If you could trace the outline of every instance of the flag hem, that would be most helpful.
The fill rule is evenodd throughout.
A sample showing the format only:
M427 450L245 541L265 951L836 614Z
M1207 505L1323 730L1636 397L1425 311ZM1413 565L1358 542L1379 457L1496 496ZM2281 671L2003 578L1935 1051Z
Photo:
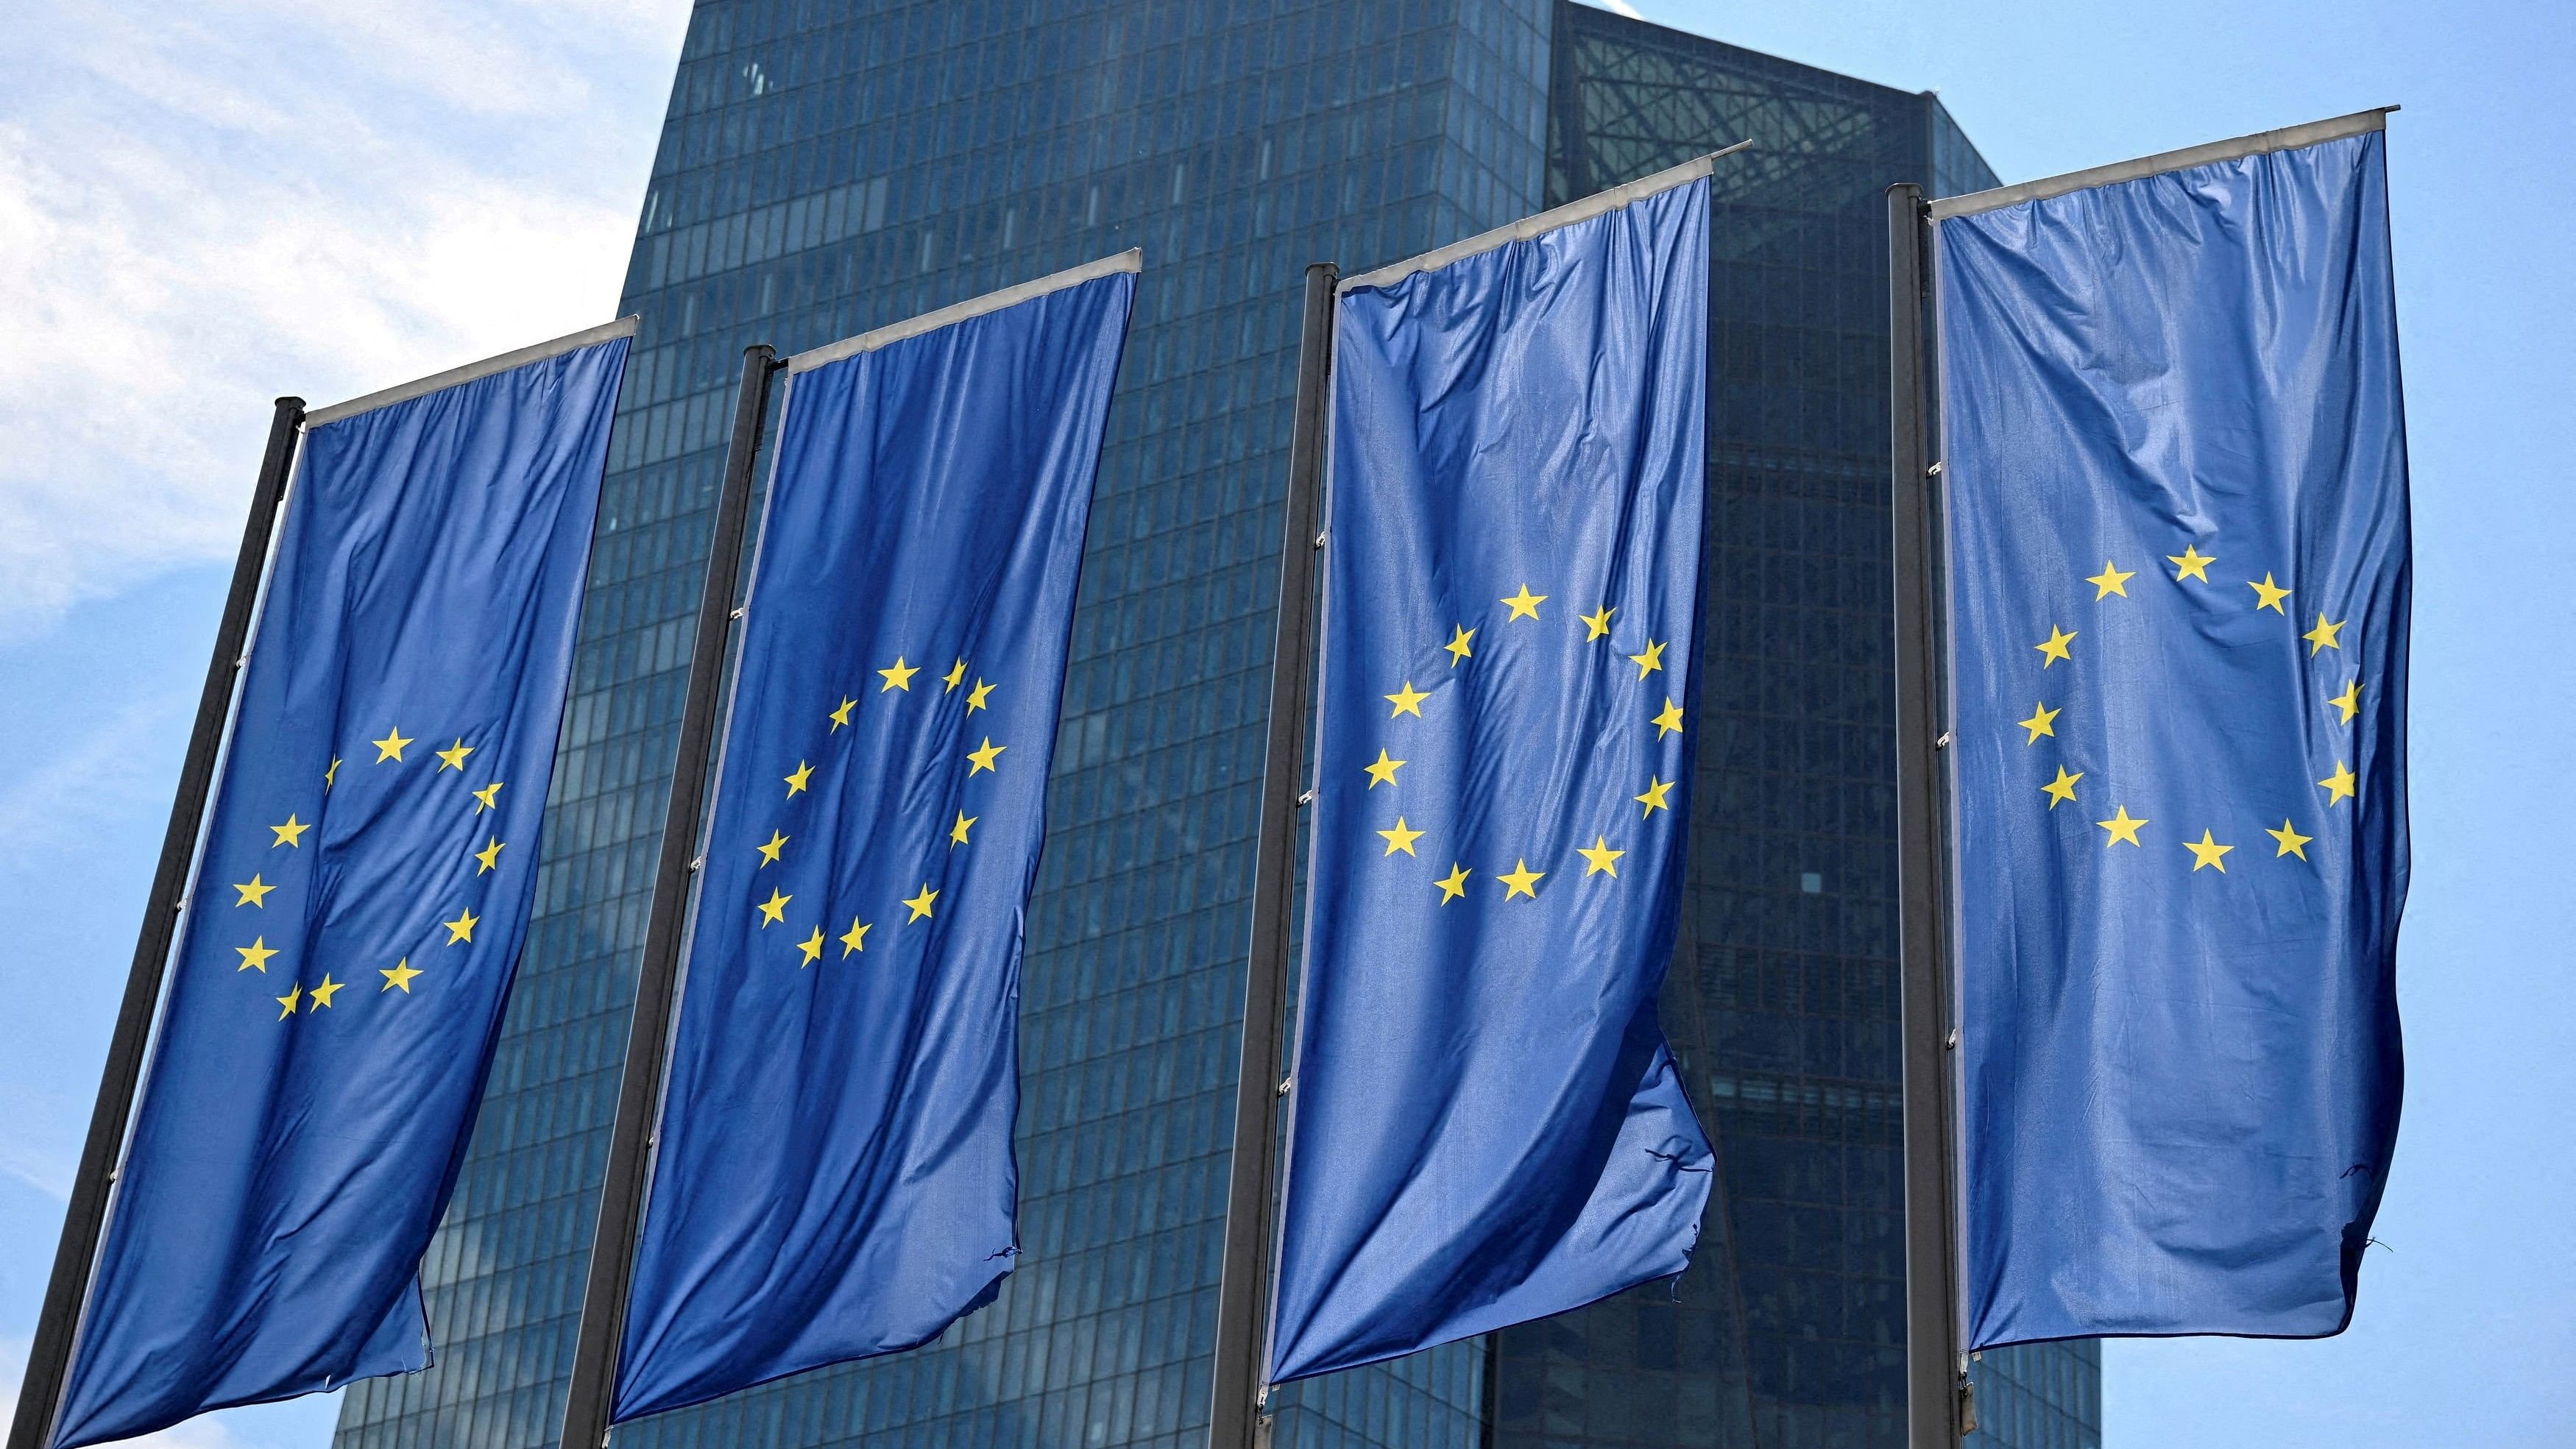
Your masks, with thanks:
M789 377L1049 294L1120 272L1142 273L1142 247L1131 247L1125 251L985 294L791 356L784 364Z
M2392 104L2328 119L2261 132L1930 202L1930 219L1937 222L1954 217L1972 215L2097 187L2278 151L2291 150L2385 129L2385 117L2401 107Z
M410 400L596 344L637 335L640 317L631 313L607 323L493 356L306 413L305 431Z
M1387 287L1412 275L1433 270L1608 213L1711 175L1715 160L1747 150L1754 144L1749 138L1705 154L1668 169L1433 250L1341 281L1336 296L1359 289Z

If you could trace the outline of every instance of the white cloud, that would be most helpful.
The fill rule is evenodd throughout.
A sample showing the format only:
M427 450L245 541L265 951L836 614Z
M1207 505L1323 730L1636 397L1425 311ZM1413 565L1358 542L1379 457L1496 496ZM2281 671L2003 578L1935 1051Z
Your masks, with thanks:
M294 391L318 405L602 320L613 309L687 7L686 0L485 0L434 7L350 6L331 0L208 0L183 8L135 0L95 0L13 16L13 72L44 79L0 92L0 580L0 634L47 622L72 600L116 591L159 567L230 556L274 395Z

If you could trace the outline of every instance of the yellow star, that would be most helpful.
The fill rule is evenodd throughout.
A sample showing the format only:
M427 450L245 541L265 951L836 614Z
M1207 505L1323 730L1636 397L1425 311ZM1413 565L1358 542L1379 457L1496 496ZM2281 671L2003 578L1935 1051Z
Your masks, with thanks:
M256 969L265 974L267 961L280 953L274 949L264 947L264 935L256 938L252 946L245 948L234 948L243 959L237 970Z
M281 1020L293 1015L301 999L302 993L300 985L291 985L289 993L281 997L271 998L282 1005Z
M274 890L274 886L263 883L261 875L255 873L251 882L233 884L233 888L239 893L236 906L248 905L264 909L264 896Z
M288 822L270 827L275 837L272 843L272 849L281 845L300 849L300 835L312 827L299 821L296 815L291 813Z
M496 868L500 851L505 848L505 843L497 841L497 837L490 837L485 848L471 854L478 862L478 876Z
M812 768L810 764L800 759L800 765L787 776L783 777L783 781L787 786L787 797L790 798L808 788Z
M2300 636L2311 643L2311 658L2324 647L2340 648L2338 634L2347 621L2328 622L2321 610L2314 628Z
M2260 582L2249 581L2249 586L2258 592L2258 609L2269 608L2276 612L2287 614L2281 602L2291 594L2292 590L2275 586L2272 574L2268 572Z
M2068 646L2077 635L2065 631L2053 625L2050 639L2034 646L2044 656L2043 669L2050 667L2057 661L2072 661Z
M853 699L845 697L835 709L829 712L830 727L827 733L836 732L839 728L850 724L850 712L857 702Z
M1531 594L1528 584L1524 583L1517 594L1500 600L1512 611L1507 617L1507 622L1513 618L1526 618L1536 621L1539 617L1537 605L1551 596Z
M1518 896L1535 899L1535 885L1546 873L1529 871L1524 860L1516 860L1516 870L1496 877L1506 885L1506 901Z
M2125 582L2134 575L2134 571L2118 571L2113 561L2107 560L2100 574L2088 577L2085 581L2097 587L2097 601L2112 595L2126 597Z
M2058 803L2075 801L2074 784L2083 777L2083 772L2069 773L2062 764L2057 769L2057 779L2042 786L2044 793L2051 797L2048 807L2052 812Z
M2297 833L2291 819L2285 818L2283 826L2276 830L2267 829L2266 833L2272 836L2278 844L2275 856L2294 855L2305 861L2304 846L2315 838Z
M1409 855L1417 855L1414 844L1425 832L1408 828L1404 817L1400 817L1391 829L1376 831L1388 842L1383 855L1390 856L1400 851Z
M1420 704L1431 696L1427 693L1416 691L1408 680L1399 692L1382 696L1394 705L1390 718L1408 714L1421 718Z
M504 782L494 782L481 789L470 792L478 804L474 813L478 815L488 810L497 810L497 792L504 787Z
M1472 655L1471 642L1476 631L1460 626L1454 626L1453 638L1442 647L1451 655L1452 668Z
M1606 837L1597 835L1595 847L1579 848L1577 853L1587 861L1586 877L1598 873L1607 873L1615 878L1617 874L1616 861L1624 855L1625 851L1607 847Z
M343 984L334 982L326 972L325 980L310 991L310 1004L308 1013L332 1005L331 997L341 989Z
M2203 839L2199 842L2182 842L2195 856L2194 872L2204 867L2214 867L2223 874L2225 870L2222 857L2236 847L2216 843L2210 830L2205 829Z
M1657 727L1659 739L1681 730L1683 726L1683 710L1667 696L1664 709L1650 721Z
M446 944L456 944L462 942L470 942L473 929L479 922L480 918L476 917L470 910L462 910L457 920L441 923L442 927L450 932L450 941Z
M2328 806L2354 796L2357 783L2357 778L2342 761L2338 760L2336 768L2333 774L2317 783L2328 791Z
M994 686L979 678L976 684L969 692L966 711L970 713L987 708L987 702Z
M1650 640L1643 653L1626 657L1639 668L1638 680L1642 681L1652 672L1662 668L1661 657L1665 644Z
M1373 789L1380 783L1395 783L1397 772L1407 761L1390 758L1388 752L1382 747L1377 761L1364 767L1369 779L1369 789Z
M2115 808L2115 816L2112 820L2098 821L2097 825L2109 832L2105 847L2124 841L2135 846L2141 845L2137 832L2148 820L2130 818L2123 805Z
M1587 629L1586 642L1596 641L1607 636L1610 631L1610 622L1616 608L1604 604L1595 614L1577 616Z
M994 745L986 735L979 749L967 753L971 762L969 774L987 771L997 772L995 762L999 754L1009 747Z
M893 666L876 671L885 681L879 692L898 689L908 692L912 676L920 671L917 667L908 667L900 654Z
M1657 809L1669 809L1668 794L1674 782L1662 782L1659 777L1650 777L1650 784L1646 792L1631 798L1644 806L1641 818L1648 817Z
M2037 702L2033 716L2017 723L2029 732L2026 745L2035 744L2037 739L2043 736L2054 736L2053 720L2062 710L2050 709L2042 702Z
M784 906L794 898L773 888L772 897L767 901L757 904L762 917L761 924L763 929L769 924L780 923L783 919Z
M2349 681L2343 693L2328 700L2328 704L2341 710L2341 723L2351 724L2357 716L2360 706L2360 696L2363 686L2356 680Z
M917 895L901 902L913 913L907 918L908 922L927 918L932 915L932 906L940 892L931 888L925 883Z
M1465 882L1473 872L1454 861L1450 875L1434 882L1442 892L1441 904L1445 906L1449 901L1463 897L1465 893Z
M761 857L760 863L755 869L761 868L771 863L776 863L780 860L783 847L790 838L773 828L773 835L770 841L755 847Z
M871 927L854 915L851 928L836 939L844 946L844 957L864 950L864 936Z
M966 817L960 810L951 829L950 836L952 847L969 843L969 828L979 821L981 817Z
M325 773L326 793L330 790L335 782L336 772L342 762L340 758L334 757Z
M406 995L410 994L410 982L423 972L408 967L407 956L399 960L396 968L380 969L380 975L386 978L384 987L380 987L380 993L400 988Z
M2199 555L2195 545L2187 545L2185 554L2180 556L2167 556L2169 562L2176 566L2176 581L2195 578L2208 583L2206 568L2215 561L2214 557Z
M390 729L387 738L370 742L379 750L378 763L388 760L401 763L403 749L414 740L401 736L398 729Z
M447 749L435 752L436 758L441 762L436 773L451 768L461 771L465 757L473 753L476 747L465 746L460 737Z
M800 970L821 958L825 937L822 928L818 925L813 930L809 937L797 944L805 959L800 964Z
M952 692L963 682L967 669L967 663L960 657L954 663L951 670L941 677L945 692Z

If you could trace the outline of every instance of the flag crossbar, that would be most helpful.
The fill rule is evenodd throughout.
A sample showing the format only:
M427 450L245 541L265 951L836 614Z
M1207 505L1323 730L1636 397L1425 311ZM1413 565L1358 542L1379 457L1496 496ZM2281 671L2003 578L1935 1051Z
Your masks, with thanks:
M638 332L639 316L631 314L603 324L504 353L308 412L302 419L307 430L414 399L572 351L620 338L633 338Z
M2328 119L2262 132L1929 202L1928 217L1933 221L1986 212L2078 191L2283 150L2296 149L2384 129L2386 116L2401 107L2389 105Z
M1134 248L979 296L791 356L784 365L791 376L1016 305L1036 297L1123 272L1142 273L1142 248Z
M1667 169L1407 259L1339 281L1338 295L1358 289L1389 286L1417 273L1431 271L1607 213L1711 175L1716 160L1750 149L1754 141L1746 139Z

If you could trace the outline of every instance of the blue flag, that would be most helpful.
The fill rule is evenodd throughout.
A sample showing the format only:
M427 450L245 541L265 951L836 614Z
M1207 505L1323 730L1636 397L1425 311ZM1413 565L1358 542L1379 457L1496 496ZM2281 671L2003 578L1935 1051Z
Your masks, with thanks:
M1576 220L1405 276L1346 282L1336 322L1322 666L1303 995L1269 1372L1273 1383L1358 1365L1572 1308L1686 1267L1709 1190L1709 1147L1691 1112L1655 1010L1678 922L1687 833L1703 493L1709 186L1702 179L1578 205Z
M445 1206L481 1092L531 907L538 844L612 414L632 322L581 335L541 357L360 411L317 413L302 442L151 1056L53 1442L66 1447L140 1435L217 1407L276 1400L427 1366L430 1352L415 1271Z
M1955 714L1954 771L1969 1347L2090 1335L2327 1335L2344 1327L2396 1135L2402 1069L2392 967L2407 872L2404 750L2409 524L2382 142L2375 115L2359 133L1937 221Z
M991 1296L1015 1258L1018 983L1024 913L1043 841L1045 795L1096 465L1138 278L1134 251L793 361L704 854L654 1167L613 1398L617 1421L682 1406L822 1365L919 1346Z

